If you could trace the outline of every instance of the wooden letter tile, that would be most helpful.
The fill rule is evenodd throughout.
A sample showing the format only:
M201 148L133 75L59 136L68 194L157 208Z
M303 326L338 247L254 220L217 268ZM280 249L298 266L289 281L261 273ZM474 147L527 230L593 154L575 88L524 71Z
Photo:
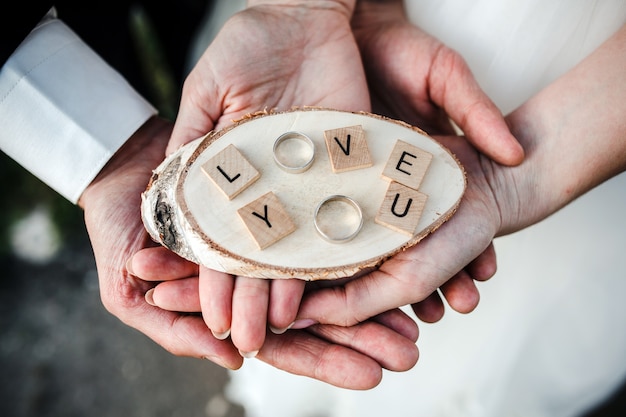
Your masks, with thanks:
M389 186L382 204L376 217L375 222L398 232L413 236L425 206L428 196L416 190L392 181Z
M396 181L416 190L418 189L427 171L432 159L432 154L422 150L404 141L398 140L395 145L389 158L385 168L383 171L382 176L392 181Z
M325 141L330 159L333 172L337 173L369 167L373 165L370 153L362 126L358 125L324 131Z
M260 174L241 153L234 145L230 144L225 148L202 165L201 169L226 196L230 201L259 178Z
M277 197L273 192L269 192L243 207L237 211L255 241L260 249L264 249L293 232L297 228Z

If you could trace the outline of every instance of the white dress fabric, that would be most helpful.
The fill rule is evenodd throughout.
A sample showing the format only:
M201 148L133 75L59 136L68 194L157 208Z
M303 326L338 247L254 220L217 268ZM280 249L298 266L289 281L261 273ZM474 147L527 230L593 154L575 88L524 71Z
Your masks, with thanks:
M245 406L247 417L378 417L382 416L477 417L577 417L612 394L626 377L626 304L623 299L626 289L626 175L622 174L588 193L559 212L535 226L495 241L499 267L496 277L479 285L482 300L475 311L465 316L448 310L443 320L434 324L420 323L420 360L412 370L402 373L385 372L381 385L363 392L340 389L306 378L287 374L256 360L247 360L242 369L230 373L231 379L227 392L231 399ZM622 0L471 0L419 0L406 2L412 21L464 55L480 84L506 114L585 57L626 22L626 3Z

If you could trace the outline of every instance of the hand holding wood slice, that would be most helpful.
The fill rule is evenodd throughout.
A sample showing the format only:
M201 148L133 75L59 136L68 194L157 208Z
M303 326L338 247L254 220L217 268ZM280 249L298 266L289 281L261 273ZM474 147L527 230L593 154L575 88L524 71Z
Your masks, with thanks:
M377 266L398 252L416 244L450 218L457 209L466 187L464 168L449 151L421 130L405 123L369 113L358 113L316 108L305 108L282 112L262 112L251 115L219 131L215 131L182 147L159 164L142 198L142 217L146 228L153 239L183 257L209 268L236 275L264 278L334 279L348 277Z

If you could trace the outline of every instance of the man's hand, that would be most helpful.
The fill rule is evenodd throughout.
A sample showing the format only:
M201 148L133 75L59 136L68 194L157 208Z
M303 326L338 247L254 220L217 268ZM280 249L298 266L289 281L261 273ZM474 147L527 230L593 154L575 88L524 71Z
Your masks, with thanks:
M140 219L140 194L144 191L154 168L161 162L172 126L167 122L154 117L134 134L132 138L122 147L83 194L79 203L85 211L85 219L97 265L102 301L107 309L125 323L147 335L173 354L208 359L229 369L237 369L242 365L243 359L231 341L215 339L201 316L164 310L146 302L146 294L156 283L136 277L142 273L142 262L128 262L135 253L146 248L148 253L165 249L154 245L147 234ZM380 382L383 368L399 371L410 369L417 360L417 328L413 320L399 311L393 311L351 328L317 325L305 331L295 331L280 336L269 333L259 357L270 364L286 371L315 378L342 387L354 389L370 389ZM198 266L182 262L177 271L171 263L163 261L172 268L166 271L186 276L197 274ZM198 285L196 277L195 287L197 292Z
M85 221L94 252L100 283L101 298L105 307L125 323L140 330L174 354L207 358L227 368L235 369L241 366L242 359L232 344L216 340L211 334L200 317L164 311L146 303L144 295L152 285L132 275L126 267L127 262L135 252L143 248L155 246L147 234L141 221L140 210L141 194L147 185L153 169L163 160L163 153L171 132L171 124L154 117L137 131L109 162L80 198L79 204L85 211Z

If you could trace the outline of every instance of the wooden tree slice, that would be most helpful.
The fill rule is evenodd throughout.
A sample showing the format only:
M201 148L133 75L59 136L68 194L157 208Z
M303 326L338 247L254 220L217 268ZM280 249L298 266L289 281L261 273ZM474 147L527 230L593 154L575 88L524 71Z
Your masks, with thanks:
M416 244L450 218L456 210L466 187L465 170L450 152L418 128L377 115L315 108L306 108L282 112L264 112L252 115L188 144L166 159L156 170L142 198L142 217L146 228L153 239L185 258L213 269L236 275L264 278L334 279L348 277L377 266L398 252ZM280 167L275 158L277 151L280 164L300 166L314 155L313 163L301 169ZM278 145L284 149L275 149L276 139L289 132ZM348 239L342 239L343 233L354 234ZM315 213L318 226L327 237L316 230ZM319 204L331 196L329 203Z

